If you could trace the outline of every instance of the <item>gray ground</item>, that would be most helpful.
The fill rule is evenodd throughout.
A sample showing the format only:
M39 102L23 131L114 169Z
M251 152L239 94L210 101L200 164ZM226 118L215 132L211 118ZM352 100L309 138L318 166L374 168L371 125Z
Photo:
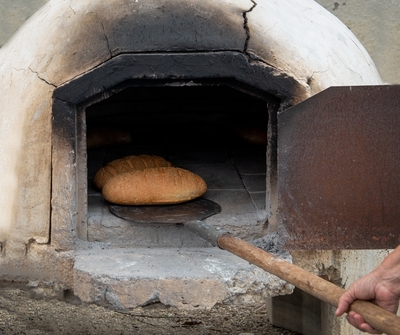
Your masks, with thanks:
M171 334L212 335L216 334L243 335L259 334L280 335L296 335L290 331L272 326L268 321L267 311L264 305L242 306L217 306L210 310L184 311L160 306L151 308L138 308L124 312L117 312L93 305L82 305L70 302L54 300L40 300L32 298L29 292L22 289L10 287L2 287L0 291L0 335L23 334L31 335L46 334L70 334L79 335L94 334L99 335L104 334L111 335L116 334L123 335L127 334L148 335L156 334L160 335Z

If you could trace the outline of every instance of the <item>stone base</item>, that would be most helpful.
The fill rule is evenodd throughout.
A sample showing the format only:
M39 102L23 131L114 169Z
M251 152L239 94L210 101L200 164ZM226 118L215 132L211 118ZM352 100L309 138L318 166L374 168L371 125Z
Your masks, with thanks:
M274 297L270 298L268 302L268 313L270 322L275 326L284 328L300 334L313 335L321 335L321 301L316 298L297 288L296 288L292 294L290 295Z
M249 263L227 252L217 248L143 248L109 249L99 250L95 248L77 252L74 270L74 294L84 302L97 304L119 309L126 309L158 303L182 309L210 309L217 303L240 304L251 304L266 301L269 297L291 293L293 287L280 279Z

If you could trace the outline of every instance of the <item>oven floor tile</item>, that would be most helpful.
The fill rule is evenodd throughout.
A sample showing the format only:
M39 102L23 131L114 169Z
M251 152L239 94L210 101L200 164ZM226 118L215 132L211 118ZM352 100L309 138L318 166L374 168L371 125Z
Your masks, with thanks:
M209 190L237 190L244 189L243 183L235 167L232 163L226 163L222 164L212 164L192 165L182 166L182 167L197 174L203 178L206 182Z

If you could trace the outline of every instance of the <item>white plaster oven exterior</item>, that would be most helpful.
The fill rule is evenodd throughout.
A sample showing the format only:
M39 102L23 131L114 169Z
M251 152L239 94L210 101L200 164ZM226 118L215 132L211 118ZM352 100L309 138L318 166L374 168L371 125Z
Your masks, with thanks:
M294 105L331 86L354 85L377 85L382 83L374 64L365 50L352 33L337 19L312 0L214 1L181 0L177 1L152 1L130 0L96 1L52 0L40 9L0 50L0 82L3 93L0 99L0 170L3 176L0 181L0 274L2 279L46 283L58 290L70 290L86 302L99 302L97 298L100 274L83 273L81 269L95 261L90 257L90 250L101 251L104 245L88 242L79 231L79 220L86 220L77 196L79 168L76 142L77 128L69 128L55 134L52 127L54 95L55 90L74 86L74 82L86 78L108 64L117 64L104 78L115 77L108 89L133 76L119 60L163 55L166 59L181 58L177 65L188 62L188 69L196 66L189 61L198 57L217 57L227 67L215 68L215 74L272 95L279 99L281 108ZM146 303L155 297L134 298L126 300L128 287L130 294L135 288L119 280L109 295L108 303L117 307L130 307ZM214 278L210 286L217 285L220 293L199 307L208 308L227 298L223 285ZM84 91L99 101L111 94L102 95L103 82L94 82ZM148 67L142 74L134 74L139 78L157 78L157 68ZM283 294L291 291L281 283L280 289L266 295ZM153 290L169 291L171 284L165 283ZM166 298L165 303L185 308L181 303ZM229 73L236 67L242 68L243 76ZM270 217L275 214L273 204L267 202ZM254 73L259 73L263 81L254 82ZM127 254L136 255L143 253L132 249ZM112 275L105 270L103 274L111 280ZM145 284L137 281L138 289ZM168 79L168 73L164 73L164 79ZM63 147L64 151L52 150Z

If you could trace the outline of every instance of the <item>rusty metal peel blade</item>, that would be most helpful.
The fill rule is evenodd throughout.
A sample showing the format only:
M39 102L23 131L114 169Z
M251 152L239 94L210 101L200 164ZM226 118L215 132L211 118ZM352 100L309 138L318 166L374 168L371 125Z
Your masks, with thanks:
M180 204L164 205L148 205L136 206L114 205L110 205L109 209L111 213L123 219L140 223L183 223L194 220L201 220L221 212L221 207L215 202L203 198L199 198L194 200Z

